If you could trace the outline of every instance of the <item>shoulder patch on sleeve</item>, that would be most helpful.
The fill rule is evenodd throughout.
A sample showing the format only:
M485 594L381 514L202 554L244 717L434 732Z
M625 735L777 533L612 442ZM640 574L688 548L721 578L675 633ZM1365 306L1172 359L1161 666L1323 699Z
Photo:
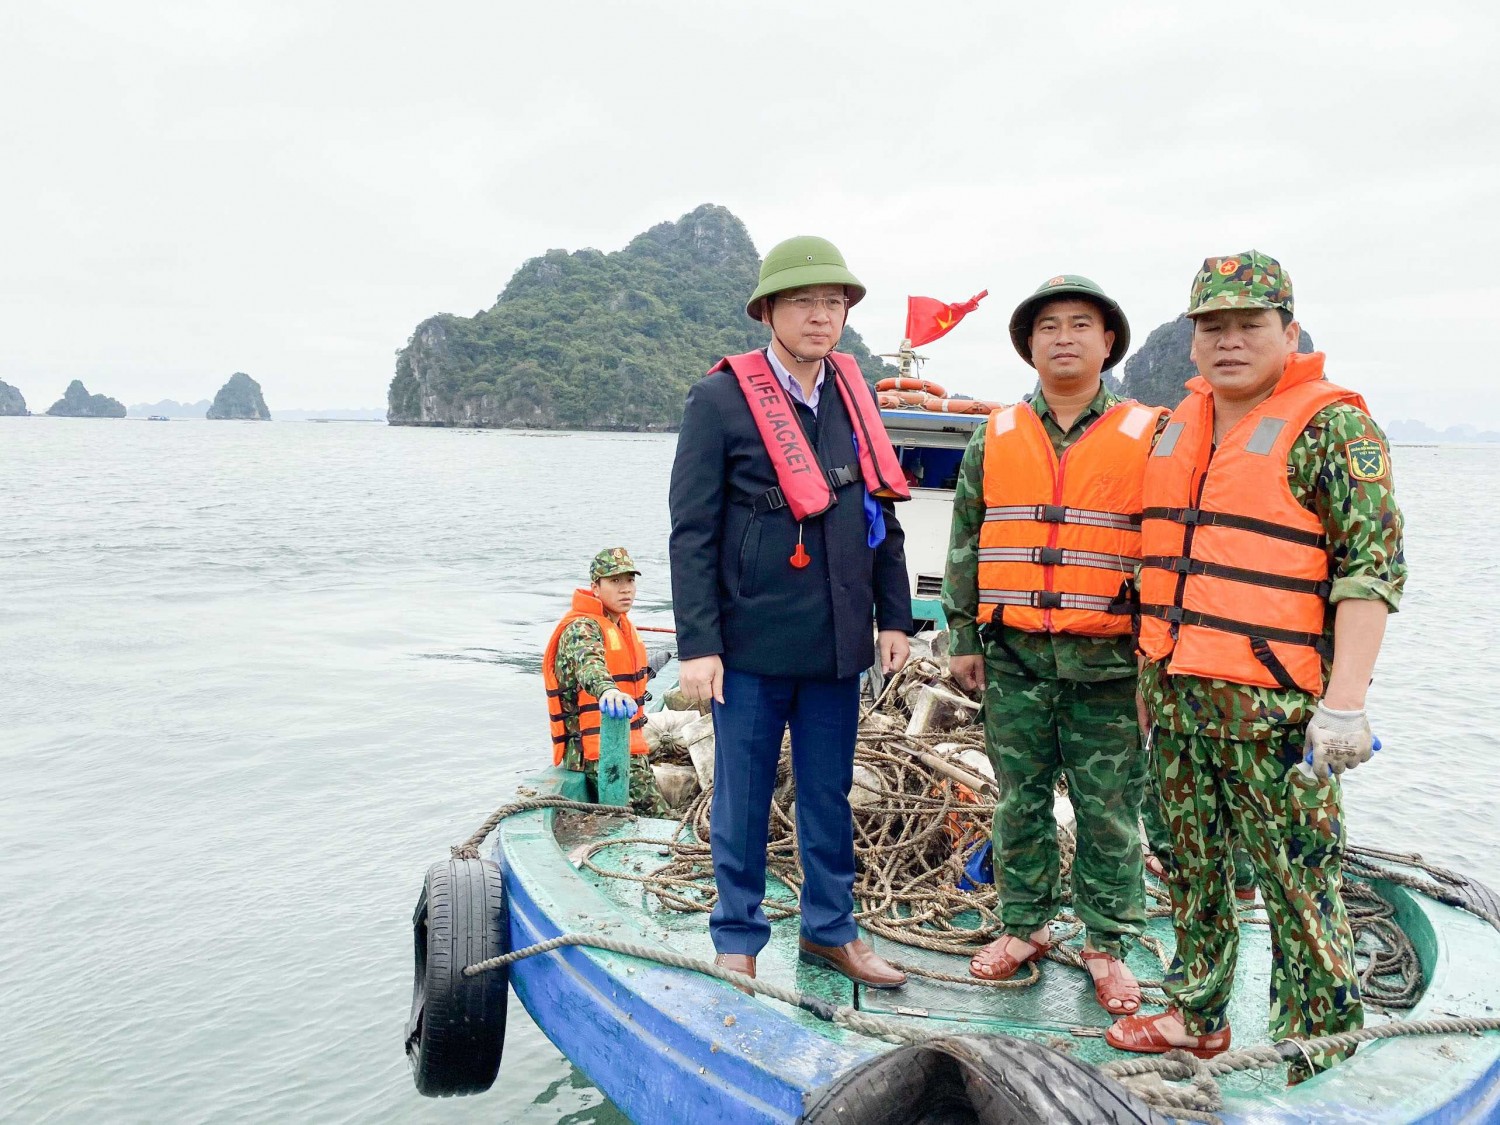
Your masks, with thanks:
M1372 438L1362 438L1357 440L1346 442L1344 447L1348 462L1348 470L1352 479L1369 482L1382 480L1387 476L1389 466L1385 447L1381 442Z

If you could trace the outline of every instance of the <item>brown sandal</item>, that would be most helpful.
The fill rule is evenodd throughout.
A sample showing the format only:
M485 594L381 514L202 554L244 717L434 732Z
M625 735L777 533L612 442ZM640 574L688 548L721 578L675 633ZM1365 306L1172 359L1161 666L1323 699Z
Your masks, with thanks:
M1050 941L1039 944L1027 939L1006 935L984 947L971 961L969 971L972 976L987 980L1006 980L1015 974L1024 964L1041 960L1051 948ZM1032 952L1019 958L1004 950L1008 940L1018 941L1030 948Z
M1166 1012L1151 1015L1122 1017L1106 1030L1106 1043L1117 1049L1134 1053L1163 1054L1175 1050L1184 1050L1198 1058L1205 1059L1221 1054L1230 1047L1231 1031L1227 1025L1219 1031L1191 1037L1195 1043L1186 1046L1171 1042L1158 1030L1157 1022L1171 1016L1178 1015L1176 1009L1170 1009Z
M1106 952L1085 949L1080 953L1086 964L1102 960L1109 962L1107 974L1102 978L1093 978L1096 998L1102 1008L1113 1015L1126 1016L1135 1013L1139 1008L1142 996L1138 981L1124 978L1126 967L1122 961Z

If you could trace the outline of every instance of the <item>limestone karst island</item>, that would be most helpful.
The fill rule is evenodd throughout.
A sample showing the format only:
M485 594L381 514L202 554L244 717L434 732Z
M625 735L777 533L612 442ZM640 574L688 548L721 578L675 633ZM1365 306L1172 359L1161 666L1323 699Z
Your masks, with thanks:
M100 394L90 394L81 381L73 379L62 397L47 410L48 415L58 417L119 418L126 417L126 407L116 399Z
M236 372L218 391L206 414L208 420L271 420L271 415L265 403L260 385L255 379L242 372Z

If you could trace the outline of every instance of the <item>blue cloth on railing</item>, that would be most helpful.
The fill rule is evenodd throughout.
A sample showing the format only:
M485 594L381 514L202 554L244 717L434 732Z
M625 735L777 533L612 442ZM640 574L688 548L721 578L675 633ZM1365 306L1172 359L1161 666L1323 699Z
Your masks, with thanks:
M878 547L886 538L886 528L883 510L880 503L870 492L867 485L862 488L863 507L867 525L867 544L872 549ZM859 444L857 434L854 434L853 439L856 465L859 460Z

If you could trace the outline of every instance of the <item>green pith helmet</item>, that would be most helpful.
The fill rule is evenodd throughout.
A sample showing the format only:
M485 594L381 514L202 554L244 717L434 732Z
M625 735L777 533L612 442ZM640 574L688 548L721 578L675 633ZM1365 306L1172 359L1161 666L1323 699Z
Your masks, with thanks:
M1012 315L1009 328L1014 347L1023 359L1034 367L1029 342L1037 312L1047 302L1072 296L1082 297L1100 306L1104 310L1106 329L1114 333L1113 345L1102 369L1107 370L1121 361L1129 349L1130 333L1128 322L1120 306L1093 281L1082 275L1065 275L1051 277L1018 306Z
M590 583L595 582L604 577L626 574L641 574L625 548L617 547L600 551L591 562L589 573Z
M746 314L759 323L763 298L783 291L815 285L829 284L844 286L850 308L864 297L866 289L849 271L842 255L832 243L814 236L797 236L779 243L770 250L761 267L758 285L746 305Z
M1276 259L1252 249L1238 254L1206 259L1196 276L1190 291L1189 309L1186 314L1190 318L1221 309L1283 309L1294 316L1293 288L1289 275Z

